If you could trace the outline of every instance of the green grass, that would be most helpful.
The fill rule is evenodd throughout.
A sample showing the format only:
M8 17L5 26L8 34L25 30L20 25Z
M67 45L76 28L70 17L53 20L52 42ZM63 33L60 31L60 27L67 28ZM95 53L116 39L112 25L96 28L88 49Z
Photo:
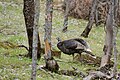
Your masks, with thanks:
M60 11L54 10L53 14L53 18L52 43L52 48L56 49L58 50L56 46L57 42L56 37L61 37L63 40L73 38L80 38L78 37L85 39L89 44L94 54L98 56L102 56L103 55L103 51L102 51L104 43L105 38L105 34L103 26L99 27L93 27L93 28L89 35L89 38L84 38L80 36L87 24L87 21L81 20L77 20L72 18L68 18L70 19L69 21L68 30L66 33L62 33L63 19L63 13ZM8 0L0 0L0 2L1 4L1 1L7 2L6 4L6 13L3 14L2 5L0 4L0 42L7 41L17 45L18 44L22 44L28 46L26 30L24 22L24 19L22 11L23 8L21 0L13 0L13 2L11 5L7 4L11 2ZM2 46L0 46L0 80L30 80L31 72L31 63L32 63L31 59L30 59L23 57L17 56L20 54L27 54L27 51L23 48L13 48L15 49L10 48L6 48ZM62 53L61 59L55 58L57 60L60 67L60 69L67 69L71 70L73 66L86 73L87 70L90 69L94 69L98 68L97 66L95 67L91 65L83 64L81 66L81 63L76 61L73 61L71 56L63 54ZM76 78L74 76L70 76L60 75L53 73L51 74L55 77L52 77L50 74L40 70L38 70L37 73L37 80L70 80L75 78L75 79L76 80L81 80L80 76ZM41 43L44 44L44 24L45 4L44 2L40 2L42 3L40 8L41 10L39 24L39 31L40 35ZM117 39L117 44L118 54L120 51L120 32L118 32ZM44 65L45 63L43 57L43 55L40 61L38 61L38 66L40 65ZM120 55L119 53L118 58L118 71L120 71ZM15 7L14 5L15 3Z

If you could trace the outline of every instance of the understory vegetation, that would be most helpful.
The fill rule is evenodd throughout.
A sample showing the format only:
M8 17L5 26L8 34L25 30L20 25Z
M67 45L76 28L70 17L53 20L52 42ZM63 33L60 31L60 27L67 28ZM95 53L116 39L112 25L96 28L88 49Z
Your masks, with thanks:
M22 56L23 55L27 54L27 50L24 48L17 47L17 45L24 45L28 47L27 37L25 25L24 21L23 10L23 4L22 0L14 0L10 2L9 0L0 0L0 80L29 80L31 75L31 68L32 60L26 57ZM89 44L94 55L101 57L103 54L103 49L105 37L104 25L101 25L97 27L94 26L88 38L84 38L80 36L87 24L87 21L79 19L69 18L68 31L64 33L62 33L63 23L63 12L58 10L54 10L53 13L53 17L52 36L52 49L58 51L57 45L57 41L56 37L60 37L63 40L73 38L82 38L86 40ZM73 68L71 67L74 67L78 69L84 73L85 74L86 74L90 71L88 70L95 70L100 67L98 66L91 65L85 64L81 64L81 62L77 61L73 61L72 56L66 55L62 53L61 58L55 58L57 61L59 65L61 70L64 69L68 70L72 70ZM79 80L83 78L73 76L69 76L61 75L54 73L47 72L39 70L37 70L37 80L73 80L71 79ZM44 35L45 7L45 2L41 0L40 14L39 27L39 31L41 43L42 47L44 47ZM117 61L118 65L117 67L118 69L118 73L120 70L120 31L118 31L117 38L118 59ZM41 59L38 62L37 68L38 67L41 65L44 65L45 63L43 55L42 55Z

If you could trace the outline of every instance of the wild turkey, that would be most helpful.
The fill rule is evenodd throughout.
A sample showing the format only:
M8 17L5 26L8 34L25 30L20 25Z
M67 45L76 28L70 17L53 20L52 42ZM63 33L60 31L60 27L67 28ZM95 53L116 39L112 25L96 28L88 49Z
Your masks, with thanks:
M87 43L87 42L80 38L71 39L62 41L61 42L60 38L57 38L58 42L57 46L59 50L60 49L64 54L72 55L73 57L73 61L74 59L74 53L76 53L80 54L81 57L81 53L84 52L90 54L92 56L94 56L91 51Z

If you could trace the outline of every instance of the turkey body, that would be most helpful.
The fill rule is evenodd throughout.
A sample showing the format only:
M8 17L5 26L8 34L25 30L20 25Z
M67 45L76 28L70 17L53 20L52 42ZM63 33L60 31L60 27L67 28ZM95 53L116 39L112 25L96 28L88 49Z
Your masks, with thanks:
M74 53L77 53L81 55L82 51L83 52L87 53L93 56L93 54L92 54L90 49L86 41L80 38L74 38L76 39L71 39L62 41L58 40L58 44L57 45L58 49L59 49L65 54L69 55L73 55L73 60L74 58Z

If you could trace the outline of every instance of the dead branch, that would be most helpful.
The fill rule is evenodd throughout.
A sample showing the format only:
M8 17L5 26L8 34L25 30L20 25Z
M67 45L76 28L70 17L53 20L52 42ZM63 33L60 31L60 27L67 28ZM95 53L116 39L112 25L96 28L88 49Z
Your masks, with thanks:
M72 70L60 70L54 73L61 75L72 76L83 77L81 78L85 77L85 74L76 68L72 67L74 69ZM38 69L44 71L46 73L52 75L50 76L55 77L50 73L49 72L49 70L45 67L47 66L41 66L39 67L38 68Z
M74 76L83 77L81 78L85 77L85 74L82 72L78 70L61 70L57 72L59 73L57 74L61 75Z
M14 49L15 48L22 47L26 49L28 52L29 49L24 45L19 45L12 43L8 41L2 41L4 42L0 42L0 46L7 49L9 48L13 48Z
M16 47L22 47L26 49L28 51L29 51L28 47L27 47L24 45L19 45Z
M93 80L97 79L106 80L110 80L111 78L111 76L105 74L99 71L92 71L94 72L90 72L88 76L82 79L85 80Z
M100 66L101 58L102 57L97 56L93 56L86 54L81 54L81 57L80 55L76 55L74 58L74 60L79 61L81 62L82 60L82 64L83 63L96 66ZM110 66L113 66L114 62L112 61L110 61Z

